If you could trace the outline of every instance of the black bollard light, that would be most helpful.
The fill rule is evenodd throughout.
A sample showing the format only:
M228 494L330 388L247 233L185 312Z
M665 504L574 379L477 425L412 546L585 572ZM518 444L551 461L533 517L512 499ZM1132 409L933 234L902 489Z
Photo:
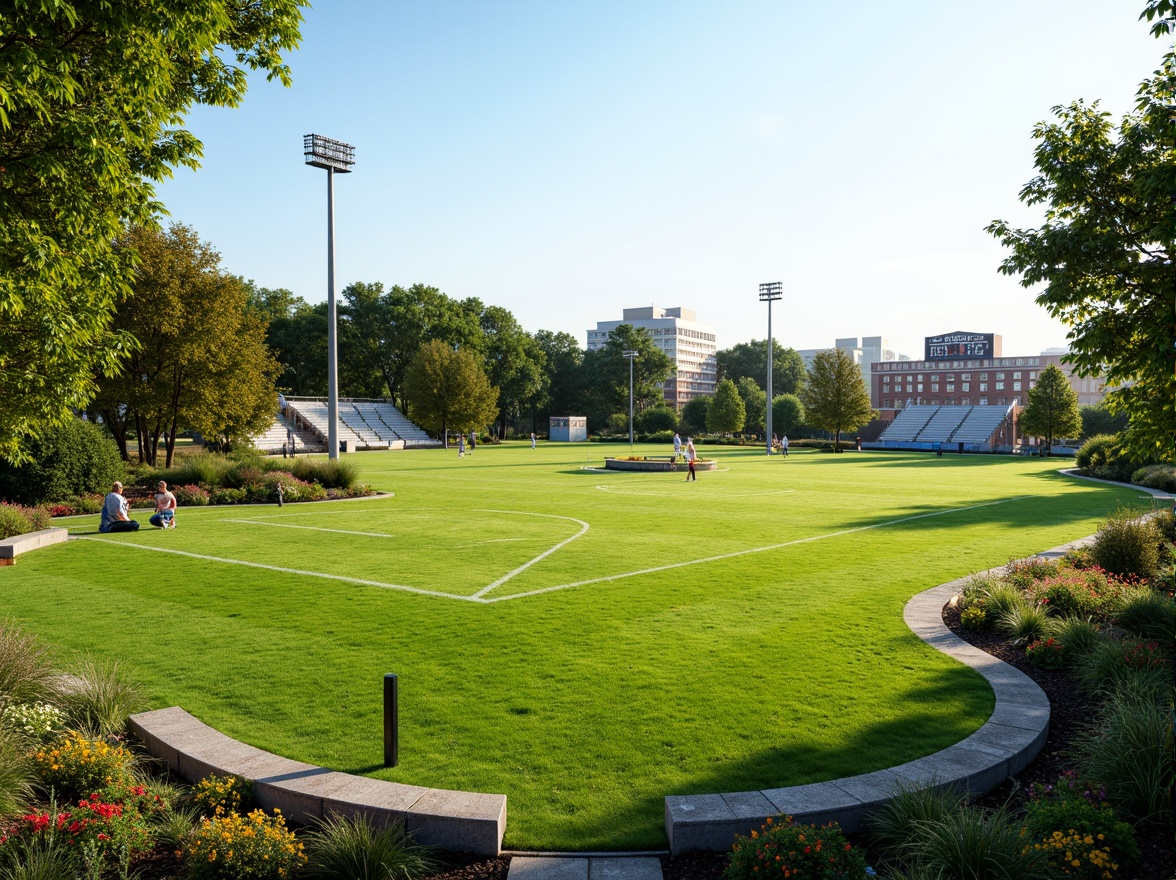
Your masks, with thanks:
M384 767L395 767L398 763L398 679L396 674L385 674L384 679Z

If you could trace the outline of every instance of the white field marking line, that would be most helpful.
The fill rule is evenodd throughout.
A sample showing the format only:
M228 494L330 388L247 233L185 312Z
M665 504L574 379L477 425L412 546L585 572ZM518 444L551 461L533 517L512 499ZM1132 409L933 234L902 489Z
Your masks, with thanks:
M87 540L127 548L166 553L197 559L233 565L240 565L283 573L328 579L354 584L406 592L433 597L486 604L487 600L471 596L465 596L403 585L387 583L319 572L310 571L196 553L168 548L129 543L91 536L77 536L77 540Z
M911 516L894 520L776 544L681 562L668 564L630 572L578 581L485 600L491 603L516 599L582 586L611 581L729 559L751 554L775 550L794 545L818 541L899 524L921 519L966 511L1025 499L1031 496L1018 496L1013 498Z
M664 492L646 492L632 491L622 487L616 487L599 485L593 488L603 491L611 492L625 496L668 497L686 497L676 490ZM739 493L731 493L723 492L720 498L738 498L788 494L796 492L795 488L794 489L776 490L759 492Z
M577 523L581 526L580 531L568 538L562 541L475 593L473 597L479 599L489 592L513 578L568 544L588 531L590 527L588 523L581 520L565 516L525 512L484 510L480 512L509 514L566 520Z
M387 538L396 537L390 534L317 527L284 523L268 522L260 520L244 519L224 519L219 522L249 524L271 527L276 527L334 533Z

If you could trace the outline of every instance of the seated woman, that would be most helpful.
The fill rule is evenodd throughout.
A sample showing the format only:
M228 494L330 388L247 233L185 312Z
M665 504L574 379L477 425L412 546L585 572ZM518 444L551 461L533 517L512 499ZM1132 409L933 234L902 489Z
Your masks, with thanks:
M176 528L174 516L177 505L175 495L168 490L166 482L161 480L157 485L158 490L155 495L156 511L150 518L149 523L158 528Z

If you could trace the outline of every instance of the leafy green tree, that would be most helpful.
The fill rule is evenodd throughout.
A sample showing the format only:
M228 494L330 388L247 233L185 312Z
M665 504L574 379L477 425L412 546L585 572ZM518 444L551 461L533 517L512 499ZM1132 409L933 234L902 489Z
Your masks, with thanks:
M108 492L113 482L124 477L124 466L116 447L107 433L92 423L78 418L73 418L52 427L30 440L30 458L19 465L0 460L0 499L26 504L60 501L73 496Z
M281 369L265 345L265 319L250 303L250 291L240 278L221 271L219 255L189 228L175 223L165 233L153 227L134 227L119 239L119 249L134 250L139 262L133 285L134 295L121 302L113 318L114 328L137 340L137 345L111 370L98 376L99 391L90 407L109 427L124 459L129 459L129 437L137 437L139 461L155 465L160 441L166 437L166 464L171 466L177 432L195 430L224 445L250 437L267 428L276 409L275 379Z
M1081 434L1082 425L1077 396L1063 372L1055 366L1050 365L1040 372L1036 385L1028 391L1027 405L1020 418L1020 427L1023 434L1045 438L1045 447L1047 456L1055 439L1074 438Z
M152 224L158 207L152 183L169 177L175 165L197 166L202 144L180 126L194 104L234 107L244 99L248 70L260 70L288 85L290 78L281 54L297 46L304 0L195 0L183 3L28 2L21 0L0 7L0 312L0 456L19 458L27 437L84 407L96 391L94 375L108 371L129 353L131 339L109 330L110 315L130 291L135 255L114 245L127 223Z
M535 343L544 354L544 373L543 384L537 400L537 418L545 428L550 416L583 415L583 391L581 371L584 354L576 338L569 333L540 330L534 334Z
M795 434L805 422L805 413L803 404L798 396L791 394L783 394L775 397L773 404L773 430L782 435Z
M650 406L641 412L637 423L639 428L642 432L651 434L663 431L672 431L678 425L678 414L665 403Z
M327 306L325 302L312 305L285 289L272 290L258 287L252 282L245 282L250 305L268 325L266 333L266 343L283 368L276 382L278 389L292 395L320 397L327 395Z
M484 308L480 318L483 339L482 343L489 381L500 389L499 401L501 421L501 436L506 437L508 419L516 417L532 402L542 389L545 356L541 348L530 335L526 333L510 311L495 305Z
M731 348L718 351L716 357L719 379L728 378L737 383L744 377L750 377L766 392L767 352L767 339L737 344ZM795 349L782 347L778 341L773 338L773 394L788 393L797 394L803 385L805 374L804 361Z
M730 379L723 379L718 384L707 413L707 428L710 433L723 434L735 433L742 430L746 417L744 404L737 387Z
M456 349L438 338L423 344L406 372L404 383L405 393L411 403L410 418L437 437L444 436L449 429L463 432L486 425L494 420L498 405L498 388L491 386L477 357L466 349Z
M1078 408L1082 424L1081 439L1085 440L1100 435L1114 435L1119 433L1127 427L1127 419L1125 415L1112 413L1103 403L1097 405L1083 405Z
M814 427L831 432L835 437L835 451L840 452L840 438L842 431L852 431L868 423L876 414L870 405L870 398L859 367L848 353L839 349L828 349L817 353L800 396L805 412L805 422Z
M1012 250L999 271L1018 276L1025 287L1045 286L1035 300L1069 327L1070 354L1065 358L1081 376L1102 375L1110 388L1106 405L1130 419L1124 445L1140 460L1176 460L1176 356L1173 293L1176 288L1176 213L1173 209L1176 180L1176 119L1171 109L1176 99L1176 50L1168 50L1158 71L1140 85L1136 109L1114 126L1108 114L1081 101L1053 108L1057 122L1043 122L1034 127L1036 176L1023 189L1019 198L1028 205L1045 205L1045 223L1038 229L1016 229L1001 219L990 224L987 230ZM1152 0L1141 17L1157 20L1151 31L1158 37L1172 32L1172 4L1167 0Z
M766 427L766 393L755 380L750 377L744 376L738 380L736 387L744 404L745 414L745 420L743 430L756 434L763 433Z
M338 368L340 395L347 397L384 397L387 393L387 375L383 358L387 329L387 308L382 283L355 282L344 287L339 312L338 337L339 341Z
M711 404L711 397L700 396L687 401L682 407L680 419L682 430L686 433L692 435L705 433L707 429L709 411Z

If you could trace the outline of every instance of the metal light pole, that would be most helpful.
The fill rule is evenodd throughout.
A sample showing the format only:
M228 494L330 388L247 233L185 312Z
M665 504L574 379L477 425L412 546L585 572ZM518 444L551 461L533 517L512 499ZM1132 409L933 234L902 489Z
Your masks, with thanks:
M639 355L638 351L634 350L623 350L622 355L629 360L629 371L630 375L629 390L629 436L630 454L633 450L634 434L633 424L634 422L634 395L633 372L633 362Z
M306 134L304 138L304 155L306 164L327 170L328 301L328 455L330 460L337 460L339 456L338 427L337 326L337 314L334 277L333 177L335 173L349 173L354 162L354 148L350 145L314 134Z
M766 386L766 450L768 455L772 455L772 441L773 433L772 418L773 396L773 343L771 317L771 303L782 298L782 282L771 282L759 284L759 299L768 303L767 369Z

